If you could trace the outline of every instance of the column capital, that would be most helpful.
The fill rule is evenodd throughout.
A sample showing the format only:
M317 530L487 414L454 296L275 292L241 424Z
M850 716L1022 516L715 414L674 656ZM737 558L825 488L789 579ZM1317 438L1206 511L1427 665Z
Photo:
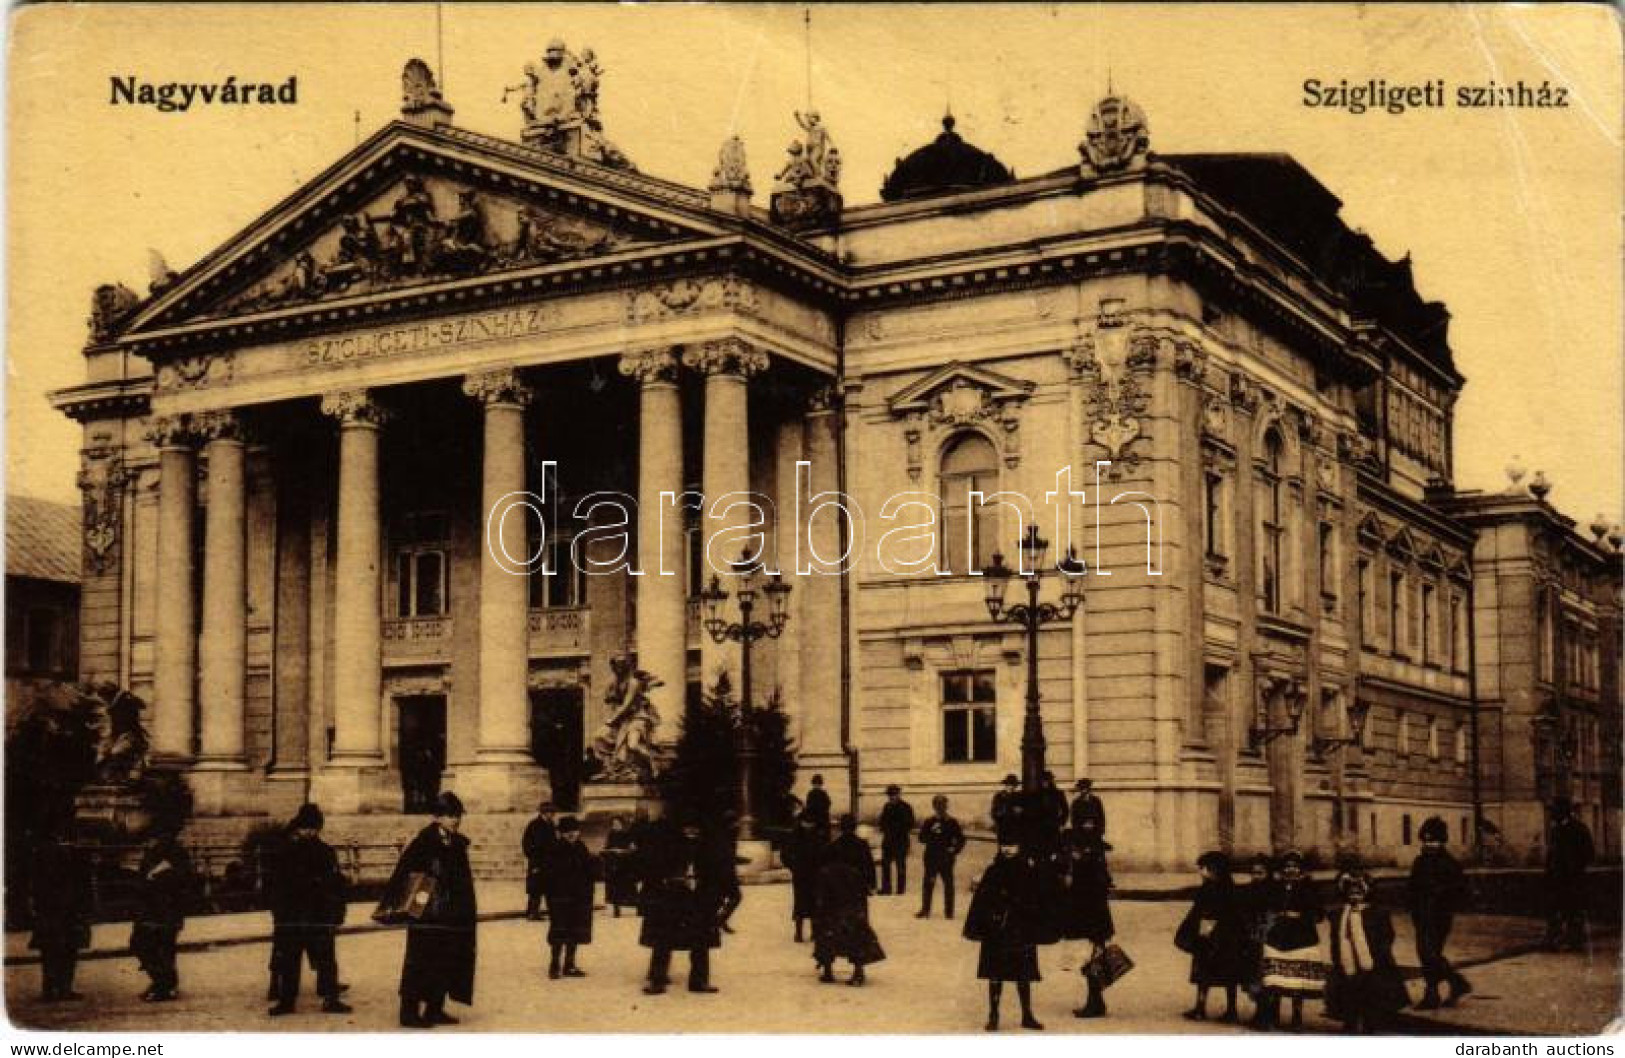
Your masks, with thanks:
M522 407L529 404L533 397L533 392L515 368L499 368L473 373L465 376L462 387L464 394L487 406L501 404L514 405Z
M389 419L389 412L368 389L356 389L340 391L323 395L320 406L322 414L338 421L342 427L359 426L380 427Z
M241 443L248 440L246 424L242 415L233 409L201 412L194 416L193 424L196 435L203 443L218 441L233 441Z
M675 384L677 380L678 362L675 347L662 347L623 353L619 361L618 370L623 376L635 379L642 385L665 384Z
M145 439L159 449L192 449L198 444L200 437L192 416L185 414L158 416L149 420L144 433Z
M765 371L769 365L769 357L766 352L739 338L726 338L704 342L686 349L681 359L684 365L706 376L726 374L737 375L747 379Z
M829 414L835 411L840 405L840 392L834 382L818 387L808 394L806 398L806 410L809 415Z

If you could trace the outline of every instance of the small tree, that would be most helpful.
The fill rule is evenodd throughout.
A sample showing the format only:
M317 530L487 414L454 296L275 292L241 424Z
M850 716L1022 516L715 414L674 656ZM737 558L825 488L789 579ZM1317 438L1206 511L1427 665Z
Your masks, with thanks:
M737 732L739 709L729 678L724 671L697 701L688 703L683 716L673 758L659 780L662 797L670 813L678 818L715 819L734 806L738 773Z
M795 745L789 734L789 717L784 709L780 692L776 688L764 706L748 708L748 724L756 755L752 779L754 803L760 825L771 827L784 827L790 824L789 804L795 781L796 766Z

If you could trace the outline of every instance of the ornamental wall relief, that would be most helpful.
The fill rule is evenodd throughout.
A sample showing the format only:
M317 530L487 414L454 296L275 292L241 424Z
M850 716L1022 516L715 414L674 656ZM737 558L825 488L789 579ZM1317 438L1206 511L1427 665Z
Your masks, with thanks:
M77 484L82 494L83 569L87 575L104 575L115 568L114 559L122 525L123 495L131 477L124 464L120 450L108 444L83 449L81 469L77 477Z
M1131 445L1143 436L1143 419L1151 401L1147 383L1155 367L1159 348L1172 352L1181 341L1176 336L1149 328L1129 328L1122 312L1105 312L1105 304L1095 330L1081 338L1068 357L1075 375L1084 386L1083 400L1087 443L1098 446L1112 463L1111 474L1119 474L1122 466L1139 461Z
M744 313L755 313L758 306L755 288L748 282L735 275L701 278L681 278L634 290L627 294L626 322L633 325L658 321L715 310L728 310Z
M980 426L997 436L1005 466L1014 469L1021 460L1021 408L1035 387L1034 383L1009 377L990 370L955 362L902 389L887 401L891 416L903 420L909 479L917 484L922 477L925 443L962 429Z

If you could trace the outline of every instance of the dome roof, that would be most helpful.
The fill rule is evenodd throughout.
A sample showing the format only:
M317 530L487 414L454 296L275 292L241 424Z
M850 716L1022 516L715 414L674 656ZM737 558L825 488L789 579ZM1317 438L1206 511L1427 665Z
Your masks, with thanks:
M950 114L943 117L943 130L933 142L898 160L892 172L884 181L880 194L882 200L888 202L967 190L1009 182L1015 179L1013 172L990 154L968 143L954 131L955 120Z

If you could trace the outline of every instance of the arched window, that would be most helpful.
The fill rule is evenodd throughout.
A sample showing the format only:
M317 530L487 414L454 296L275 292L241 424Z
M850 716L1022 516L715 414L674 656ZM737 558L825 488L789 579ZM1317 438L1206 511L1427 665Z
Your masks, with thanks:
M1265 611L1278 614L1282 609L1283 547L1285 506L1283 493L1284 443L1278 430L1272 428L1264 435L1264 480L1261 485L1264 508L1262 513L1260 599Z
M993 444L979 434L967 433L953 440L943 451L939 477L942 506L942 556L944 569L958 574L988 568L996 549L998 504L973 504L969 494L977 491L989 496L998 491L998 459Z

